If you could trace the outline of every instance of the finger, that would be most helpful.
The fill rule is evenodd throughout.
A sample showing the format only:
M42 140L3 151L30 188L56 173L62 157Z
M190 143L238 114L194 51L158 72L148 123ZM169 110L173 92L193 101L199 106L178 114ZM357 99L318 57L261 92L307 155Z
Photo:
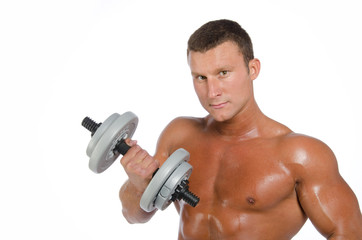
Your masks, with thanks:
M147 160L146 158L143 164L144 168L149 168L155 170L158 168L159 168L160 165L158 160L153 158L154 157L151 156L147 157Z
M139 145L135 145L131 147L126 154L122 157L120 161L123 167L126 167L132 160L133 162L135 157L138 153L138 152L142 150L142 149Z
M133 160L131 160L127 166L126 170L130 171L128 172L133 172L145 178L149 178L157 168L154 166L158 166L157 161L154 160L153 157L148 154L146 150L142 150L137 153L137 154Z
M147 163L145 161L146 166L145 168L147 172L147 175L151 175L152 173L152 176L155 172L160 166L160 164L158 160L151 157L150 157L147 162Z
M125 138L125 143L131 147L132 147L136 145L137 145L137 140L133 140L129 138L127 138L126 140Z
M152 156L148 155L147 155L142 162L141 164L140 162L141 167L145 169L149 168L152 163L153 162L155 161Z
M138 159L135 162L135 163L140 165L142 167L144 165L143 162L146 161L144 160L150 156L146 150L142 149L136 153L135 158L136 159Z

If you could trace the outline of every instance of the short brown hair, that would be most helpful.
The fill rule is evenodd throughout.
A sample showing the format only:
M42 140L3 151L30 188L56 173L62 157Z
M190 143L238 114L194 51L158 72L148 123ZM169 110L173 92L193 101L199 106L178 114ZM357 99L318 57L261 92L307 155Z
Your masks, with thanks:
M247 32L236 22L229 20L223 19L221 20L211 21L203 25L193 33L190 37L188 41L187 56L190 51L201 52L205 52L227 41L231 41L237 44L240 50L243 55L245 63L247 67L250 60L254 59L253 46L250 38Z

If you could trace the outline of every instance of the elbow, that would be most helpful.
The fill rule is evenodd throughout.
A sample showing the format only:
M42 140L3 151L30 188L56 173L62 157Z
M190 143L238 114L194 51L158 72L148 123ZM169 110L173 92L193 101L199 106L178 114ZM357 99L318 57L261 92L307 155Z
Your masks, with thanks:
M129 224L135 224L139 222L134 221L136 220L132 218L128 213L128 211L123 208L122 210L122 214L126 220Z
M130 224L134 224L136 222L133 222L131 218L130 219L128 212L127 214L128 211L126 209L122 208L122 214L126 221Z
M127 209L123 208L122 211L122 213L124 217L129 224L141 224L146 223L152 218L153 214L151 215L147 214L147 217L146 215L139 212L136 212L130 213Z
M155 214L156 210L153 210L155 211L149 213L140 208L139 203L141 195L136 195L133 193L129 193L133 191L128 188L128 184L124 184L120 190L119 192L119 196L122 206L122 213L127 222L131 224L144 223L148 222L152 217Z
M362 231L361 224L360 226L356 226L352 227L345 231L339 231L337 230L330 234L327 238L329 240L346 240L344 239L353 240L359 240L362 235Z

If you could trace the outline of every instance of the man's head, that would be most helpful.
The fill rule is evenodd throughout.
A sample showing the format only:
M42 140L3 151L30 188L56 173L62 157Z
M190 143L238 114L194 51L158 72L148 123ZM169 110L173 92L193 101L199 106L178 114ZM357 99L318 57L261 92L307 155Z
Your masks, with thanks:
M213 117L217 121L225 121L233 119L237 116L241 116L245 109L250 109L256 106L253 93L253 80L257 78L260 70L260 63L258 59L253 57L252 45L249 36L237 23L226 20L220 20L207 23L195 32L190 38L188 46L188 62L193 80L195 91L199 99L201 104Z
M229 20L217 20L215 21L211 21L207 23L202 26L191 35L188 42L187 55L191 51L203 53L227 41L231 41L237 45L244 58L244 61L247 67L250 60L254 59L253 48L251 40L247 32L237 23L233 21Z

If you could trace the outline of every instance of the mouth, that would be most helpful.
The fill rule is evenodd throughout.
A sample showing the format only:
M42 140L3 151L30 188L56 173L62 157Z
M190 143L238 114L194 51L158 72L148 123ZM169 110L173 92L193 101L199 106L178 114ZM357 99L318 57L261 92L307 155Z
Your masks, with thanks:
M214 109L219 109L224 108L227 104L227 102L222 102L224 103L209 104L210 107Z

